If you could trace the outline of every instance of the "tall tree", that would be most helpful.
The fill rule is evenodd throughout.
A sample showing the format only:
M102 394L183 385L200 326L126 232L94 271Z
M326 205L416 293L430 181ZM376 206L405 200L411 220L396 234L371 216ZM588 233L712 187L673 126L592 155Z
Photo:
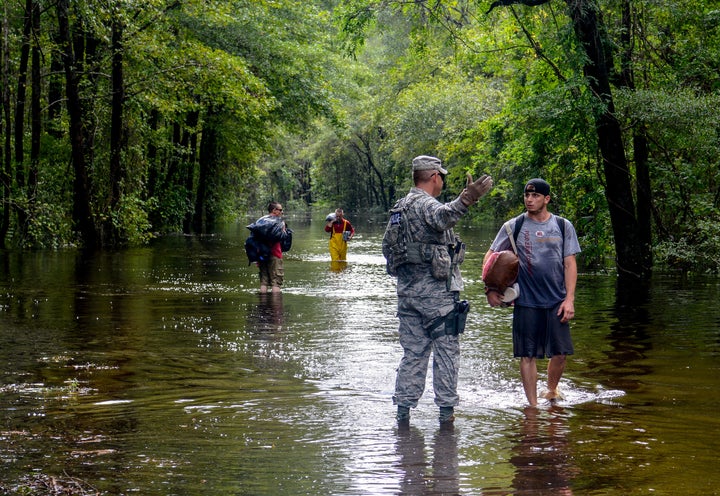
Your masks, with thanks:
M652 193L651 189L647 125L640 119L632 128L632 145L633 161L635 165L635 173L637 205L638 233L640 239L642 256L646 264L652 266ZM633 59L634 49L633 39L636 28L634 11L631 0L623 0L621 7L620 64L619 86L632 91L636 90Z
M116 5L112 12L111 45L111 78L112 94L110 132L110 171L109 175L110 189L109 207L111 212L115 212L119 209L125 176L125 170L123 160L123 153L126 145L125 132L125 125L123 117L123 109L125 102L125 87L123 66L124 56L123 33L124 35L123 14ZM116 226L107 226L111 233L115 244L119 242L119 234Z
M31 39L33 28L33 0L26 0L25 5L20 60L18 71L14 123L14 163L16 188L20 191L24 190L26 185L25 156L25 121L28 73L31 45ZM26 226L27 212L24 205L16 201L12 203L16 209L18 230L23 231Z
M10 228L10 208L12 175L11 158L11 116L9 79L10 69L9 15L7 2L3 2L2 38L2 48L0 69L2 73L2 103L1 107L2 119L0 126L0 131L4 131L4 139L2 143L2 163L0 169L0 176L2 184L2 193L1 200L2 216L0 220L0 247L4 247L7 234Z
M636 212L630 173L626 157L621 126L615 115L615 109L610 82L610 73L613 63L606 48L610 42L604 36L605 30L601 23L600 10L595 0L567 0L569 11L575 30L588 58L584 68L592 93L600 100L603 110L595 117L599 146L607 185L606 192L615 241L617 269L621 277L639 281L649 278L652 268L649 248L650 244L640 237L641 232Z
M75 55L69 20L69 0L58 0L57 5L58 37L65 75L67 106L70 121L69 136L72 150L73 178L73 213L72 218L83 241L88 248L96 247L98 243L97 231L93 221L90 203L88 169L86 134L83 121L83 103L80 98L78 66Z
M27 184L27 196L28 212L32 215L36 204L40 160L42 127L41 104L41 48L40 44L41 34L41 16L40 5L38 1L32 0L32 58L31 81L31 145Z
M606 185L605 193L611 218L616 250L616 265L621 278L636 281L646 280L651 274L652 266L649 241L641 237L642 233L648 234L648 229L641 230L636 212L631 177L626 156L621 126L615 114L615 109L610 80L613 63L612 53L608 48L611 42L607 38L597 0L566 0L569 15L579 42L587 58L584 67L585 75L592 94L598 100L600 110L595 117L595 125ZM496 7L517 4L533 6L546 4L549 0L500 0L492 3L489 12Z

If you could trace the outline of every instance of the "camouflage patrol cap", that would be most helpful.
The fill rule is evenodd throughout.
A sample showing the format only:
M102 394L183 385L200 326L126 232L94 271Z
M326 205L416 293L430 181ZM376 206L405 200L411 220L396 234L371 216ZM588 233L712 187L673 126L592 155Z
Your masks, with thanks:
M422 155L414 158L412 162L412 172L423 170L434 170L439 172L444 175L448 173L448 171L442 167L440 159L430 156Z

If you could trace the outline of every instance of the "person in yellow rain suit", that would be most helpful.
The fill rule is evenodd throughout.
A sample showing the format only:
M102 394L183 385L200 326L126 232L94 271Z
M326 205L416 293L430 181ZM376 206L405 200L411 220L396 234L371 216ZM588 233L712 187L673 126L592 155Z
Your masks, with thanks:
M329 248L332 262L347 261L347 241L351 239L355 233L354 228L350 222L344 218L344 213L342 208L337 208L334 215L330 214L326 219L325 231L330 233Z

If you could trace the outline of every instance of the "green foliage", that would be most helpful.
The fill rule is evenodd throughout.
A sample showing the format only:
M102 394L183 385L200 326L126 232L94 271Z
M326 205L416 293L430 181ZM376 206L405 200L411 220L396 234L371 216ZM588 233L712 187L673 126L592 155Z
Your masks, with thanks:
M183 224L188 214L193 211L193 205L189 200L189 193L184 186L176 185L172 185L151 198L146 205L148 209L149 216L148 223L152 229L162 233L177 232L182 232L183 228Z
M122 197L117 210L112 213L112 221L113 225L120 234L122 239L126 240L127 244L133 246L143 245L152 238L152 234L150 233L151 225L148 219L148 207L144 201L139 198L126 195Z
M59 206L55 204L43 202L34 202L28 212L29 216L29 220L26 232L26 236L22 244L24 248L42 248L57 249L75 245L74 236L72 230L71 220L63 209Z
M76 246L78 242L74 233L72 219L69 213L72 208L72 199L70 187L66 180L68 174L69 148L65 142L46 135L41 143L41 147L48 151L47 157L53 157L42 161L38 166L39 174L38 182L40 186L35 191L35 195L29 199L19 194L15 195L14 201L21 204L23 209L27 212L27 226L24 237L19 242L25 248L42 248L57 249Z
M252 205L248 179L260 177L257 166L263 156L272 157L269 145L277 129L302 130L319 115L333 120L336 104L329 73L341 74L335 67L340 57L332 51L330 21L325 3L253 0L222 2L195 0L171 3L160 1L107 3L96 0L70 2L70 35L76 38L77 62L73 67L81 93L83 120L83 150L86 155L90 214L104 242L141 244L151 233L186 229L195 210L200 166L213 168L202 208L208 219L227 218ZM26 165L17 164L18 187L4 204L30 215L22 243L32 246L58 246L71 241L58 224L61 219L74 226L72 197L61 201L23 205ZM111 69L113 33L123 34L119 44L122 54L124 99L120 124L123 132L120 170L111 170ZM40 32L34 37L46 54L56 54L53 37L58 25L55 3L42 12ZM22 9L6 10L9 22L10 68L18 67L20 38L24 24ZM72 174L55 175L47 182L47 171L41 169L42 185L54 197L72 191ZM68 115L65 108L52 122L44 122L46 131L69 144ZM213 164L198 162L205 129L211 119L217 139L214 150L207 150ZM280 167L272 174L284 179L282 193L296 194L292 171ZM39 70L50 75L61 71L49 66L49 56ZM9 84L13 86L21 75L9 74ZM42 145L41 153L53 158L52 150ZM46 205L52 205L52 223Z
M717 271L718 265L713 263L717 255L713 243L717 241L716 225L720 220L718 191L720 187L720 147L720 118L716 110L720 104L720 94L705 95L693 89L673 89L668 91L650 90L618 93L619 112L626 120L643 122L653 143L650 159L652 166L653 201L655 216L655 233L658 240L655 255L660 265L685 271Z
M109 3L96 0L70 2L71 32L85 49L75 66L81 93L91 215L103 236L120 244L141 244L154 234L188 229L199 208L207 219L232 219L273 199L299 210L305 205L343 206L346 210L383 211L410 187L410 160L419 153L439 156L450 170L445 200L462 190L466 174L491 173L496 183L490 198L473 216L502 220L522 211L522 187L529 177L543 176L553 187L552 210L575 222L583 249L581 264L587 270L604 270L614 257L614 227L609 218L603 167L595 124L612 100L632 180L637 178L634 137L647 136L654 252L658 264L692 271L717 270L717 230L720 201L720 78L720 11L706 2L630 2L630 18L622 17L621 2L598 1L611 68L612 98L602 101L590 92L584 69L587 55L578 42L565 2L497 7L487 16L488 2L364 0L305 2L255 0ZM76 245L74 212L68 112L64 108L49 121L47 98L58 71L49 55L41 60L43 122L36 191L29 186L30 118L25 119L24 163L12 162L8 195L1 207L11 209L13 225L7 227L22 247L56 247ZM120 179L111 175L111 71L113 27L122 26L124 91ZM15 99L24 21L22 5L15 3L7 5L8 86ZM40 32L32 37L43 54L56 54L57 6L48 3L42 13ZM11 147L16 134L2 126L2 143L9 132Z
M720 223L716 217L712 219L698 221L694 230L686 232L682 237L671 240L661 240L655 247L655 259L661 267L679 270L686 273L709 273L716 274L720 265Z

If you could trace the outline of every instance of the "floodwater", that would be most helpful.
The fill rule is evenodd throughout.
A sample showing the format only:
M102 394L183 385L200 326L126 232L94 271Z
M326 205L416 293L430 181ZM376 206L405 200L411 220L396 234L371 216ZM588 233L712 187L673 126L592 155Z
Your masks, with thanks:
M557 404L526 410L516 360L511 357L511 309L490 309L482 293L481 260L496 229L459 229L470 249L463 270L471 311L463 340L459 389L461 400L453 430L440 430L430 382L407 431L397 431L391 397L401 350L396 339L395 292L379 249L384 221L349 217L359 229L344 267L330 267L322 214L312 219L288 219L296 240L286 259L286 284L282 296L258 295L256 268L248 266L242 246L247 232L243 222L213 237L164 237L149 247L84 256L76 252L0 252L0 494L68 494L155 495L572 495L706 495L720 492L717 462L720 445L720 341L719 278L654 277L648 296L629 306L615 303L616 280L610 275L580 274L573 332L576 348L560 386L567 398Z

